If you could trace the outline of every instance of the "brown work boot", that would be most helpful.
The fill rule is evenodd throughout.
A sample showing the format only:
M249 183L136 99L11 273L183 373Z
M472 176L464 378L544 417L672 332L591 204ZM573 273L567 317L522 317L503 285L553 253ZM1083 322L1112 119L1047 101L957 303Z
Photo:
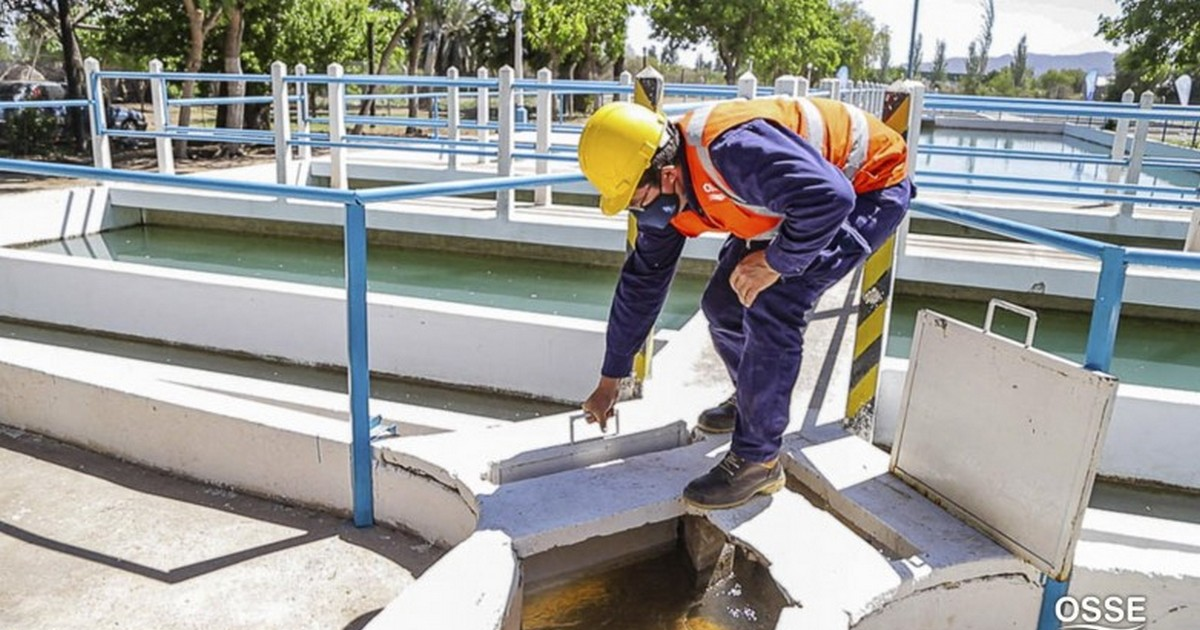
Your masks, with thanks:
M733 432L738 417L737 396L736 392L725 401L714 407L702 411L698 418L698 428L708 433L719 434Z
M704 509L722 509L740 506L758 494L772 494L785 486L785 476L778 459L763 463L748 462L732 452L728 452L719 464L707 473L691 481L684 490L683 497L686 502L696 507Z

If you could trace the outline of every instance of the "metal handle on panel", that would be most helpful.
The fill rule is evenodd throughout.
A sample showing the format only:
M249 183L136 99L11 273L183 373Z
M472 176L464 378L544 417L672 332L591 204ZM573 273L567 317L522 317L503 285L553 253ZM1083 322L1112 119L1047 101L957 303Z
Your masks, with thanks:
M1031 347L1035 334L1038 316L1036 311L999 299L992 299L989 302L983 330L987 333L993 334L992 327L995 311L997 307L1002 308L1009 311L1026 317L1029 321L1027 328L1025 341L1024 343L1025 347Z
M587 412L582 411L571 415L568 418L570 434L570 444L576 444L575 429L575 421L582 419L586 419L588 416ZM614 432L611 436L604 437L613 437L620 435L620 429L619 410L614 408L613 412ZM605 439L603 437L589 439Z

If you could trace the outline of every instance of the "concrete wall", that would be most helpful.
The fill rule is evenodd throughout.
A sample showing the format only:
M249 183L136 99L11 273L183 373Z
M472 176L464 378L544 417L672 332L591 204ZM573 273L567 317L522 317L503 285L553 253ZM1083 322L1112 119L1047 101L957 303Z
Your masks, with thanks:
M1200 150L1163 143L1148 137L1146 153L1148 156L1193 159L1200 159ZM1112 147L1114 136L1113 132L1066 124L1063 132L1066 136L1084 140L1106 147ZM1131 124L1127 142L1132 143L1133 132L1135 123Z
M3 195L0 200L0 246L59 239L92 233L102 230L135 225L140 222L140 213L135 210L110 208L108 201L109 188L97 186L57 188Z
M343 290L92 260L78 260L52 254L0 250L0 316L282 359L303 364L345 366L347 352ZM384 295L370 294L370 365L374 371L447 383L504 390L560 400L580 401L591 390L603 352L605 323L594 321Z
M1196 465L1195 445L1200 443L1200 393L1124 384L1120 385L1098 471L1100 475L1200 489L1200 469ZM891 447L899 419L899 411L908 365L907 360L888 357L882 366L874 442Z

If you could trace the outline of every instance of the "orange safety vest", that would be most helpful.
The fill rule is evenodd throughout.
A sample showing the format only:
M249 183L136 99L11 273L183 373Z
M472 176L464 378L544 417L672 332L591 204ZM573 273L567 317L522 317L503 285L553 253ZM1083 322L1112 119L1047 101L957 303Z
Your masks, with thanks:
M907 148L903 138L876 118L849 104L827 99L813 98L770 97L751 100L717 103L688 112L678 121L686 139L685 153L699 211L679 212L672 219L671 224L685 236L695 236L708 231L730 232L743 239L766 238L774 235L783 217L765 207L749 204L737 197L711 160L708 147L724 132L740 124L759 118L770 120L795 131L821 152L824 158L839 168L860 194L899 184L907 177Z

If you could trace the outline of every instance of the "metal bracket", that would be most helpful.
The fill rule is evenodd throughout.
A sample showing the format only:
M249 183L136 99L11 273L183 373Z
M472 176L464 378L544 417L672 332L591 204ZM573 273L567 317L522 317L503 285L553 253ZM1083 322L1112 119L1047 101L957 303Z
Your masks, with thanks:
M998 299L993 299L989 301L983 332L994 335L999 336L992 332L992 326L994 319L994 315L996 308L1001 308L1017 314L1025 316L1029 321L1026 332L1024 344L1026 348L1031 348L1036 330L1038 316L1036 311Z
M570 437L570 444L577 444L575 434L575 421L582 419L586 420L588 413L582 411L571 415L568 417ZM612 420L614 421L614 434L602 436L579 441L579 443L603 439L608 439L620 435L620 429L619 410L614 407ZM601 430L606 432L606 428Z
M398 428L396 424L392 423L385 424L381 415L377 415L370 418L369 422L370 440L372 442L389 437L398 437Z

